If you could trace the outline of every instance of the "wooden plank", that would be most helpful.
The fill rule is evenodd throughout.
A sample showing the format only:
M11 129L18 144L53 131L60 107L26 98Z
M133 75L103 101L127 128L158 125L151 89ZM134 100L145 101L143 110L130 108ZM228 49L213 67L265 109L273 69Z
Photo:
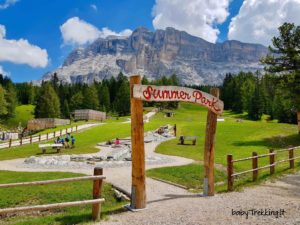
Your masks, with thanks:
M272 149L269 150L270 154L270 158L269 159L270 165L274 165L274 166L270 166L270 174L273 175L275 173L275 155L273 154L274 150Z
M290 162L289 160L290 166L290 168L294 168L294 158L293 160L294 156L294 150L292 147L289 151L289 158Z
M207 115L206 134L204 153L204 163L205 171L204 182L204 186L203 191L205 196L213 196L214 194L214 165L215 143L215 138L217 122L217 114L212 111L209 110ZM219 97L219 89L217 88L212 88L210 91L211 95L216 99L220 98Z
M46 185L51 184L64 183L77 181L92 180L96 180L105 179L106 177L102 175L98 175L100 176L85 176L81 177L67 178L52 180L39 181L25 182L16 183L0 184L0 188L7 188L25 186L29 186Z
M220 100L218 96L211 94L206 93L199 90L189 88L174 86L163 86L145 85L135 84L133 88L133 98L146 101L179 101L190 102L204 106L216 114L221 115L224 107L224 103Z
M134 85L141 83L141 77L137 75L137 76L130 76L131 112L131 131L132 153L132 187L131 208L136 209L141 209L146 207L146 197L145 176L145 160L144 139L144 135L143 112L143 104L141 100L133 97L133 91Z
M256 181L258 176L258 158L256 157L257 155L257 153L255 152L252 153L253 158L252 161L253 177L253 181Z
M300 111L297 112L298 126L298 134L300 134Z
M284 149L276 150L276 152L279 152L288 151L292 149L296 150L300 150L300 146L296 146L298 147L291 147Z
M93 187L93 199L97 199L101 198L102 184L102 179L97 179L99 180L94 180ZM100 203L96 203L92 205L92 217L94 221L100 219L101 208L101 204ZM94 176L102 176L103 174L103 168L97 167L95 168L94 169Z
M32 206L28 206L13 208L8 208L0 209L0 214L4 214L21 212L30 211L39 211L52 209L68 207L73 206L85 205L90 204L100 203L105 201L105 199L101 198L100 199L86 200L69 202L59 203L49 204Z
M238 159L232 161L235 162L239 162L244 161L251 160L255 158L261 158L266 157L272 155L276 155L276 153L272 152L274 153L271 153L260 155L249 157Z
M233 172L233 156L231 155L227 155L227 182L228 180L227 189L229 191L233 191L233 189L234 177L232 176Z

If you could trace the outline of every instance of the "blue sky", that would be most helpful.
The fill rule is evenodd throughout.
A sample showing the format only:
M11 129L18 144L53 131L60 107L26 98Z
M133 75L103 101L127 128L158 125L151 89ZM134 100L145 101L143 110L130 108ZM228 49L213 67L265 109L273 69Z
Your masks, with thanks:
M253 21L264 13L259 8L263 7L269 8L282 6L279 0L275 6L271 0L264 0L268 4L253 6L244 1L243 11L240 10L244 0L191 0L187 1L171 0L48 0L0 0L0 70L8 75L16 82L20 82L38 79L44 74L60 66L67 55L73 48L90 43L93 39L85 37L79 42L74 34L79 23L90 27L96 36L105 36L104 27L117 34L125 29L130 30L143 26L153 31L158 28L163 28L167 26L171 26L188 32L212 42L222 42L228 39L235 39L250 42L259 42L259 38L255 39L259 31L264 31L264 27L254 31L247 35L252 26L247 24L247 30L244 26L250 15L254 15ZM296 15L290 20L299 22L300 18ZM274 34L277 23L268 35ZM183 8L182 2L188 2ZM64 23L65 30L60 29ZM252 39L246 40L252 34ZM291 10L295 6L284 10ZM231 20L236 16L235 22ZM228 35L230 25L232 28ZM251 0L255 3L260 1ZM300 5L298 1L296 8ZM18 53L13 54L14 50Z

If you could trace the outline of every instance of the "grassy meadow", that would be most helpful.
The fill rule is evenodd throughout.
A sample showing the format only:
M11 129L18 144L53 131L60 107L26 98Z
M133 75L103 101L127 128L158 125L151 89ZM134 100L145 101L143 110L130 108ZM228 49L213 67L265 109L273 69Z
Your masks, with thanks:
M21 106L17 106L15 110L15 115L14 117L4 121L1 121L2 126L6 127L9 129L18 127L20 123L23 128L27 126L28 119L29 120L34 118L34 105L19 105Z
M177 124L177 138L160 144L155 152L168 155L174 155L194 159L194 163L182 166L157 168L146 171L148 176L176 183L197 191L201 190L203 179L203 154L207 109L189 103L181 103L175 113L174 117L165 117L163 112L157 113L145 126L145 131L153 130L164 124ZM246 119L244 115L237 115L227 111L223 115L225 122L218 122L217 127L215 156L216 168L215 172L216 190L221 192L226 190L226 154L233 154L234 159L252 156L253 150L260 154L268 153L268 148L277 149L284 148L290 145L299 146L300 140L296 125L286 124L280 124L273 121L268 122L264 119L260 121L251 121ZM0 208L34 204L40 204L61 201L67 201L85 199L89 199L91 194L91 181L64 185L52 185L30 189L30 187L26 188L0 189ZM63 150L61 154L72 154L91 153L100 151L95 147L97 143L109 140L117 137L122 138L130 136L130 123L124 123L129 117L111 118L102 125L74 133L76 140L76 148ZM34 215L13 217L2 220L4 224L57 224L84 223L90 220L90 206L84 207L74 207L48 212L42 212L43 217ZM65 173L27 173L0 171L1 183L18 182L22 181L51 179L74 176L79 174ZM28 157L33 155L40 156L41 152L38 148L38 143L9 149L0 150L0 160L14 159ZM104 195L106 202L103 209L104 215L120 210L122 203L116 202L110 189L110 185L106 184L104 188ZM198 136L196 145L188 144L180 145L178 139L180 135L193 136ZM251 184L251 174L235 179L235 186L236 190L243 186ZM234 164L235 172L251 169L251 160ZM276 177L288 172L288 162L276 167ZM255 185L269 177L268 170L259 171L259 178ZM268 164L268 158L261 158L258 166L262 166ZM277 156L277 159L287 158L287 151ZM299 170L300 163L298 161L296 165ZM47 154L56 154L56 152L50 152ZM5 196L15 196L9 199ZM300 152L295 152L296 157Z
M0 189L0 208L24 206L42 204L48 204L62 202L82 200L88 200L92 198L92 181L82 181L77 182L28 187L20 187ZM82 206L70 207L39 212L39 214L34 213L20 214L18 217L14 216L2 218L0 224L30 225L41 224L77 224L86 223L91 221L91 205L86 205ZM0 171L1 183L8 183L55 179L82 176L82 174L55 172L22 172ZM109 214L120 211L126 203L125 201L117 201L114 197L114 193L110 184L104 183L102 191L102 196L106 201L102 204L101 217L106 218Z
M232 154L235 159L247 157L251 156L254 151L260 154L268 153L270 149L277 149L284 148L290 145L300 146L300 139L296 125L286 124L281 124L274 121L260 120L262 121L252 121L245 119L245 115L237 115L227 111L223 115L225 122L218 122L217 127L215 151L215 163L222 169L216 173L226 173L227 154ZM194 177L200 176L200 183L203 179L202 172L203 168L202 164L204 147L207 110L194 104L181 103L173 118L163 118L168 123L177 123L177 139L172 140L162 143L157 147L156 152L163 154L180 156L193 159L199 162L197 171L194 164L183 166L186 172L182 174L181 167L177 167L178 172L176 176L173 170L172 172L173 176L169 176L170 168L162 168L152 169L147 172L149 176L168 180L192 188L198 188L198 185L192 185ZM185 145L180 145L178 139L179 135L192 136L198 136L197 144L193 145L189 144ZM234 171L236 172L251 169L251 161L234 163ZM236 181L242 184L247 183L250 176L246 175ZM261 158L259 161L259 167L268 164L269 158ZM285 171L289 163L285 163L277 167L278 172ZM288 152L284 152L276 156L278 160L288 157ZM193 177L188 181L182 181L177 178L182 176ZM265 170L264 172L260 172L260 177L265 177L269 170ZM217 177L216 182L221 181ZM299 151L294 153L300 155ZM192 175L190 173L194 174L196 170L196 174Z

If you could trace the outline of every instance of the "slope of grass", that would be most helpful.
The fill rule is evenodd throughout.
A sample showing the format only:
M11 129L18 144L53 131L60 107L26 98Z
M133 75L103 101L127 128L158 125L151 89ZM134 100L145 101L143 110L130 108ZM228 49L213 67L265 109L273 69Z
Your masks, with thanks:
M222 115L226 118L224 122L218 122L217 127L215 151L215 162L226 166L226 158L227 154L233 154L234 159L242 158L251 156L254 151L260 154L268 153L270 148L275 149L284 148L289 145L300 146L300 136L298 135L297 126L289 124L280 124L273 121L267 123L265 120L259 121L254 121L246 120L244 114L237 115L230 112L226 112ZM180 156L193 159L197 161L202 161L204 156L204 147L207 110L195 105L182 103L177 111L174 118L172 118L172 122L177 124L177 139L164 142L157 147L156 152L163 154ZM181 181L169 176L169 167L166 172L164 168L159 168L154 173L150 171L149 175L181 184L183 184ZM178 137L181 135L192 136L198 136L197 145L179 145ZM251 169L251 161L245 161L234 164L234 171L237 172ZM251 173L236 180L241 184L248 183ZM277 155L275 160L287 159L289 152L284 152ZM285 171L289 165L286 163L276 167L277 172ZM259 161L259 166L263 166L268 164L270 158L261 158ZM192 173L188 176L200 176L198 171L186 169ZM261 177L266 177L269 172L269 170L259 171ZM177 167L175 171L181 177L180 167ZM294 153L296 156L300 155L300 150ZM238 118L243 118L241 122L236 122Z
M217 126L215 156L216 163L226 165L226 154L233 154L234 158L238 158L249 157L254 150L259 154L268 153L268 149L272 148L275 149L286 147L289 145L300 145L300 140L296 125L273 123L269 123L262 121L257 121L243 120L239 122L228 113L224 112L225 122L218 122ZM157 147L156 152L164 154L180 156L197 160L203 160L203 156L205 136L206 116L207 110L194 105L186 104L181 104L180 109L176 111L175 117L171 121L177 124L177 136L183 135L190 136L198 136L197 145L180 145L178 139L171 140L163 143Z
M34 118L34 110L35 106L33 105L21 105L16 107L15 115L16 116L5 121L2 121L3 125L9 128L16 128L18 127L20 123L23 128L27 126L28 119L29 120Z
M0 189L0 208L26 206L31 205L46 204L70 201L85 200L91 199L92 194L92 181L80 181L82 182L77 182L61 184L55 184L43 186L25 187L21 187L5 189ZM85 206L71 207L61 209L57 209L43 212L37 215L33 213L26 215L15 216L1 219L1 224L13 224L18 225L37 224L76 224L85 223L91 221L91 208L90 204ZM54 172L52 173L36 172L22 172L0 171L1 183L8 183L55 179L71 177L82 176L82 174ZM120 202L115 199L114 196L111 185L105 183L102 192L102 197L105 198L105 203L102 204L102 218L109 214L122 209L122 207L126 202L122 201Z

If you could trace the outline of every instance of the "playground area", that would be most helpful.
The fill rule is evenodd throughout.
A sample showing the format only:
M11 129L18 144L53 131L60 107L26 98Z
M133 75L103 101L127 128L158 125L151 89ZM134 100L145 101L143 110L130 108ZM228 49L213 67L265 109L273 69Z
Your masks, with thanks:
M226 118L218 124L220 131L214 142L218 116L189 104L183 104L173 117L165 117L163 112L153 115L150 121L144 125L144 117L141 103L139 99L137 110L133 109L133 114L129 123L121 121L117 123L113 122L93 127L76 134L76 146L59 153L38 153L38 145L29 143L28 145L5 150L1 154L0 171L17 171L21 174L26 172L35 173L44 172L46 178L48 173L55 172L71 172L79 175L93 175L93 169L101 167L105 178L104 185L111 185L111 192L106 191L105 200L101 198L101 186L95 191L95 180L93 188L93 200L81 200L82 204L92 204L94 210L95 204L102 204L106 216L110 217L100 224L232 224L246 222L253 224L259 223L280 224L284 221L293 224L299 223L299 183L298 160L290 172L296 172L278 180L273 175L266 183L262 182L267 173L261 173L259 179L261 186L253 186L238 192L224 193L224 189L218 189L219 186L226 186L226 155L232 153L239 158L248 156L254 145L261 154L268 149L265 147L271 144L279 148L286 145L265 138L273 134L278 135L284 130L288 144L299 142L292 134L296 129L291 125L265 124L261 122L237 122L235 118L225 112ZM30 212L28 219L24 213L16 217L12 215L5 217L5 224L10 224L10 220L16 220L19 224L30 223L36 219L36 224L44 224L43 219L49 223L57 220L55 213L40 218L40 211L36 214ZM199 181L200 189L188 189L175 180L161 179L150 174L154 170L158 170L163 175L169 175L186 178L185 182L189 182L193 179ZM91 214L89 208L85 206L84 213L74 217L76 210L72 211L70 218L63 213L68 211L58 211L65 222L84 223L91 220ZM208 100L209 96L205 95L206 108L213 107L216 100ZM235 171L244 170L249 166L246 162L234 167ZM62 196L62 200L70 195L76 197L78 192L74 190ZM28 192L24 192L25 203L32 205ZM253 138L259 139L260 143L244 139L250 136L247 132L251 133ZM23 182L20 174L18 180L6 179L8 183ZM121 192L126 198L119 203L116 198ZM265 126L269 132L271 127L277 127L269 133L264 132ZM3 208L7 207L7 202L0 202ZM281 167L276 168L276 172L280 175ZM0 190L0 196L8 195ZM53 211L45 208L45 214ZM219 108L215 107L212 112L218 112ZM92 177L78 179L97 179ZM237 141L249 144L241 145ZM224 146L230 147L230 153ZM185 167L184 173L178 173ZM103 210L98 205L98 212ZM200 93L194 96L201 96L205 96ZM181 141L186 137L186 143ZM193 166L197 170L190 170ZM14 206L18 206L15 201Z

